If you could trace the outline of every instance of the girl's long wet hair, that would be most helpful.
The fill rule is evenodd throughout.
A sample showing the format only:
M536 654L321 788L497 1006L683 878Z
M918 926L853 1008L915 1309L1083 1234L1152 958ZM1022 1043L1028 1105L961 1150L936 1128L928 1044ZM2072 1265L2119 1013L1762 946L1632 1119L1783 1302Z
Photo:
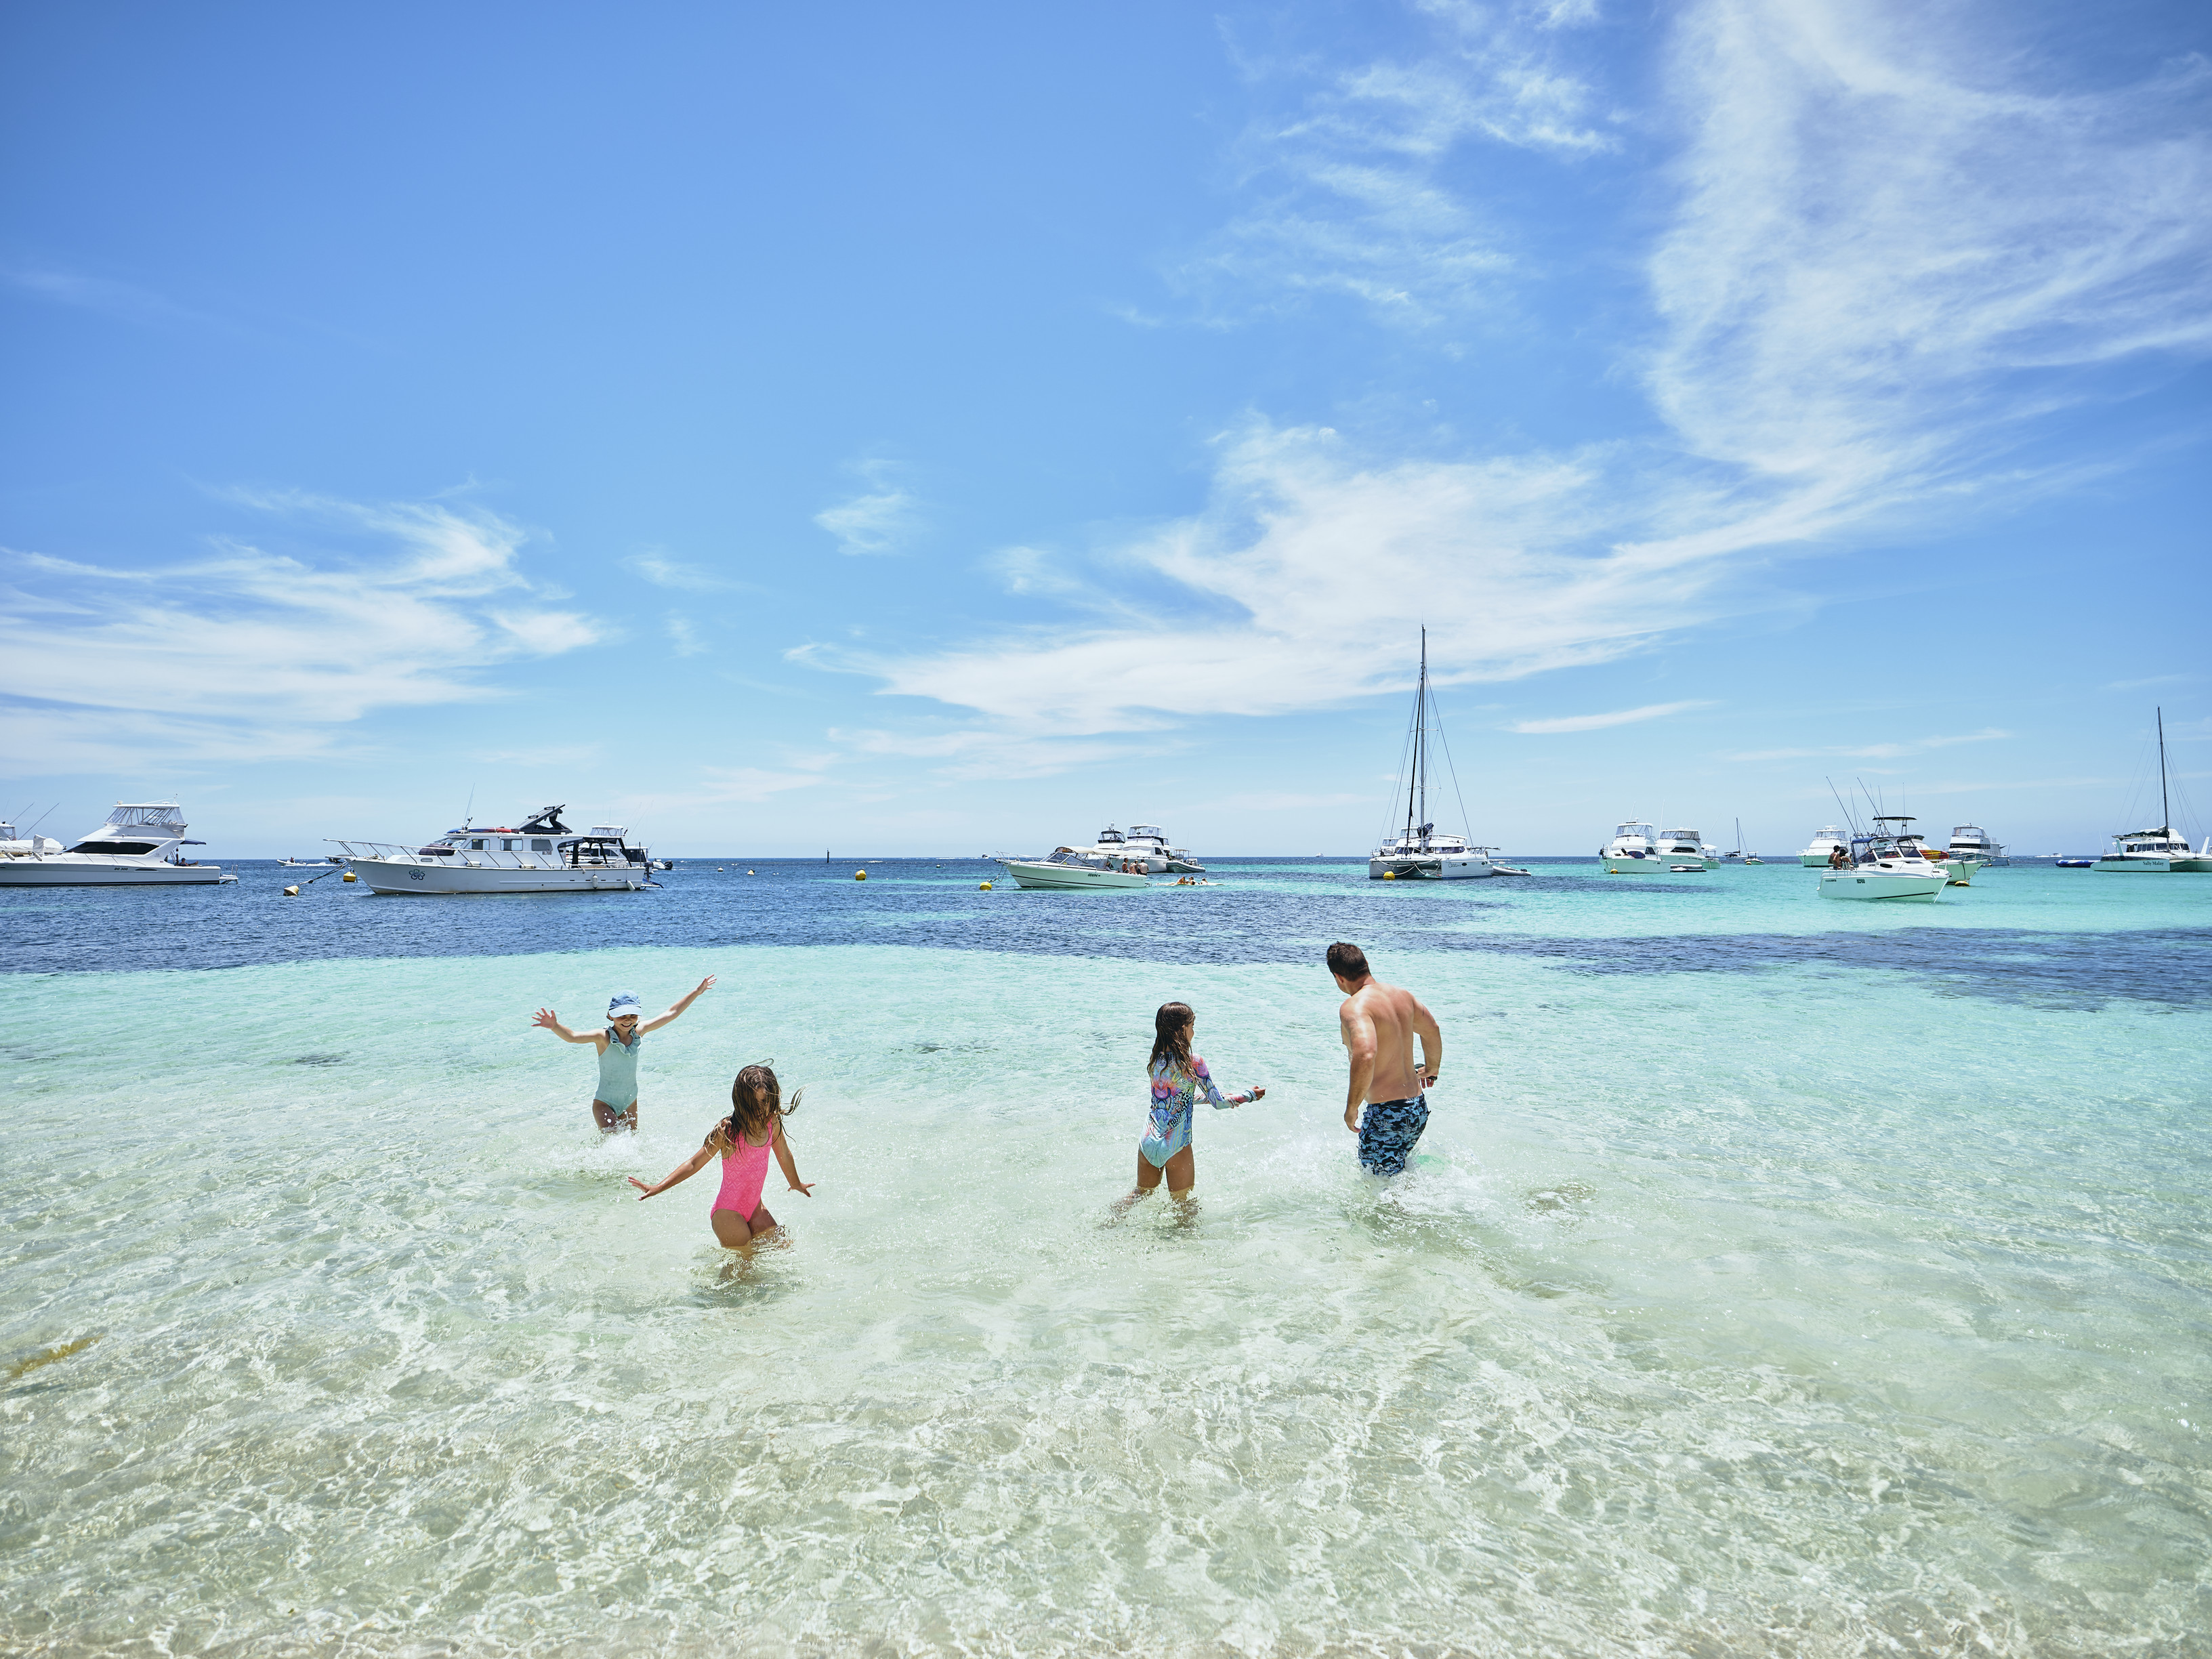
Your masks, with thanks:
M779 1120L796 1110L803 1097L804 1089L795 1092L788 1105L782 1104L779 1081L769 1065L757 1064L745 1066L736 1075L732 1090L732 1109L724 1126L726 1136L734 1146L741 1136L755 1139L769 1132Z
M1192 1068L1191 1036L1194 1024L1194 1012L1189 1006L1180 1001L1163 1004L1156 1012L1156 1036L1147 1067L1156 1066L1164 1058L1171 1061L1176 1071L1188 1073Z

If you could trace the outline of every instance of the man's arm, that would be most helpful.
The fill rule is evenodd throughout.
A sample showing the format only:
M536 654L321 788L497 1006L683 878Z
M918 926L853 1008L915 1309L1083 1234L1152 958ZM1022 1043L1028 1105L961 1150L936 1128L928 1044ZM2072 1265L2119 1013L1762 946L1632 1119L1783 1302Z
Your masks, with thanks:
M1431 1012L1417 999L1412 999L1413 1024L1421 1043L1424 1057L1420 1083L1424 1090L1435 1084L1440 1069L1443 1051L1440 1029Z
M1358 1129L1361 1106L1364 1103L1376 1061L1377 1039L1372 1019L1352 1000L1348 1000L1340 1010L1340 1035L1349 1054L1349 1074L1345 1121L1347 1128L1355 1132Z
M641 1031L653 1031L670 1024L681 1015L701 995L714 985L716 977L710 975L659 1017L641 1025Z

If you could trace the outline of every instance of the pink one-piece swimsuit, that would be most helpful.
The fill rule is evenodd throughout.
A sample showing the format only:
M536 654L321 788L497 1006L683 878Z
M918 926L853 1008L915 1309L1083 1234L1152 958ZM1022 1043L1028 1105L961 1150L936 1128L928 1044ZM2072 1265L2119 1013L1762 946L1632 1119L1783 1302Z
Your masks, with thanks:
M722 1182L713 1206L714 1211L733 1211L747 1220L759 1209L774 1138L772 1130L769 1142L755 1147L740 1134L734 1136L730 1149L722 1154Z

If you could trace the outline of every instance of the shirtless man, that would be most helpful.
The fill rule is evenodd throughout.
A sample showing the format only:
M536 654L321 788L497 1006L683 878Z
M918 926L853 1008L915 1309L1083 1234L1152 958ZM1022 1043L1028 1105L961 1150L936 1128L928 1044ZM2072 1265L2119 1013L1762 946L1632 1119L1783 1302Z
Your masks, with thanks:
M1340 941L1328 947L1327 963L1338 987L1347 997L1340 1008L1340 1035L1351 1058L1345 1126L1358 1134L1358 1157L1363 1168L1381 1176L1401 1175L1429 1118L1424 1091L1436 1083L1443 1049L1439 1028L1431 1012L1409 992L1374 978L1360 948ZM1416 1066L1413 1042L1418 1035L1424 1056Z

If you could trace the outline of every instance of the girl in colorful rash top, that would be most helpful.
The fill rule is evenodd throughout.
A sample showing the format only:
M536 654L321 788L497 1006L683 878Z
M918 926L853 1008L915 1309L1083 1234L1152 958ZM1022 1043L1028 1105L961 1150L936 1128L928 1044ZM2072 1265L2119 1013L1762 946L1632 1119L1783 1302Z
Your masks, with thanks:
M1121 1208L1154 1192L1164 1174L1171 1198L1188 1198L1194 1184L1194 1158L1192 1144L1194 1103L1201 1094L1217 1109L1231 1108L1263 1097L1263 1087L1224 1097L1214 1085L1204 1060L1190 1051L1195 1014L1187 1004L1174 1001L1162 1006L1156 1013L1156 1037L1147 1069L1152 1086L1148 1131L1139 1145L1136 1188L1123 1200Z

